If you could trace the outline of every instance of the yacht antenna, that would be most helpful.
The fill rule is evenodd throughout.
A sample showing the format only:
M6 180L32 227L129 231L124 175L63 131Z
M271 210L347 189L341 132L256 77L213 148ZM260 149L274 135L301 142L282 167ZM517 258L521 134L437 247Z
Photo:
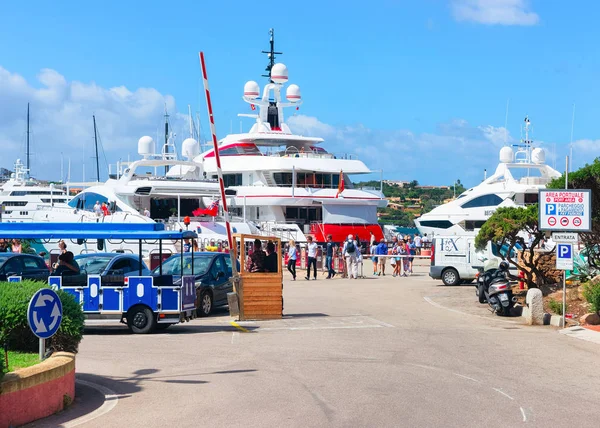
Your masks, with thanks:
M29 176L30 166L30 103L28 103L27 106L27 118L26 149L26 167L27 169L26 174L27 178Z
M275 55L280 55L284 53L280 52L276 52L274 46L274 30L272 27L269 31L270 39L270 51L261 51L267 55L269 59L269 63L265 70L269 73L261 76L269 78L270 83L275 83L271 79L271 70L275 63Z
M164 114L165 120L165 134L164 151L164 155L167 155L169 152L169 127L168 120L169 116L167 111L166 102L165 104L165 116ZM165 166L165 174L167 174L169 169L168 166Z
M193 122L191 110L191 106L192 105L188 104L188 114L189 126L190 138L192 138L194 137L193 126Z
M97 129L96 124L95 115L93 115L94 139L95 147L95 155L97 174L97 180L98 184L100 182L99 163L98 150Z
M505 133L505 146L507 143L508 135L507 124L508 120L509 104L510 99L507 99L506 109L505 120L505 125L504 129Z

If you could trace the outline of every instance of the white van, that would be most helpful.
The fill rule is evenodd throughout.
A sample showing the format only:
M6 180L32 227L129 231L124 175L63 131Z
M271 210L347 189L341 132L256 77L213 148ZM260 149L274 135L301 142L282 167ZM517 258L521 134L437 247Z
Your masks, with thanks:
M434 279L441 279L445 285L457 285L461 283L470 283L475 279L478 272L485 267L489 267L492 261L497 260L497 265L501 261L496 244L489 243L484 251L476 251L475 246L475 236L454 236L437 236L433 239L430 271L429 276Z

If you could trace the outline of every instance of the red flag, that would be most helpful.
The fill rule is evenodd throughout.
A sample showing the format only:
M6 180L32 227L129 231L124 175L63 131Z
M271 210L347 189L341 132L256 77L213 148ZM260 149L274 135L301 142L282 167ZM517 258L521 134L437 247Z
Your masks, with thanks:
M192 211L192 214L197 217L200 216L206 215L207 216L216 216L218 213L219 204L219 200L216 200L211 203L208 208L204 209L198 208L196 210Z
M339 183L338 187L338 191L336 195L336 198L340 197L339 196L344 190L345 189L343 172L341 170L340 172Z
M251 104L251 109L253 110L257 109L256 108L254 104Z

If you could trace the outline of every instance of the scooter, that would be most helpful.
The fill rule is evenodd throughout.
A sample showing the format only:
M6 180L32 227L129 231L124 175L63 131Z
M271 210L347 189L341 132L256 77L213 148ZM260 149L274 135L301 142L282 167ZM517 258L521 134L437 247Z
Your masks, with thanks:
M512 291L509 280L507 278L508 264L504 260L500 265L498 269L491 269L478 275L476 286L477 286L476 293L480 303L488 303L493 312L499 315L508 316L517 299L512 293Z

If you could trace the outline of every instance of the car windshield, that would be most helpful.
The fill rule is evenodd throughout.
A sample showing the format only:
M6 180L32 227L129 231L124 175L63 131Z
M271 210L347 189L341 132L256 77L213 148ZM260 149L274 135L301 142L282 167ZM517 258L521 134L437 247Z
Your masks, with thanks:
M80 267L81 270L85 270L89 274L101 274L106 268L109 263L113 258L109 256L76 256L75 259Z
M206 273L214 256L209 254L194 254L194 267L193 271L194 275L202 275ZM181 255L177 254L172 256L163 263L162 270L163 275L181 275ZM192 258L190 253L183 256L184 275L188 275L192 274ZM159 274L159 266L152 271L156 274Z

